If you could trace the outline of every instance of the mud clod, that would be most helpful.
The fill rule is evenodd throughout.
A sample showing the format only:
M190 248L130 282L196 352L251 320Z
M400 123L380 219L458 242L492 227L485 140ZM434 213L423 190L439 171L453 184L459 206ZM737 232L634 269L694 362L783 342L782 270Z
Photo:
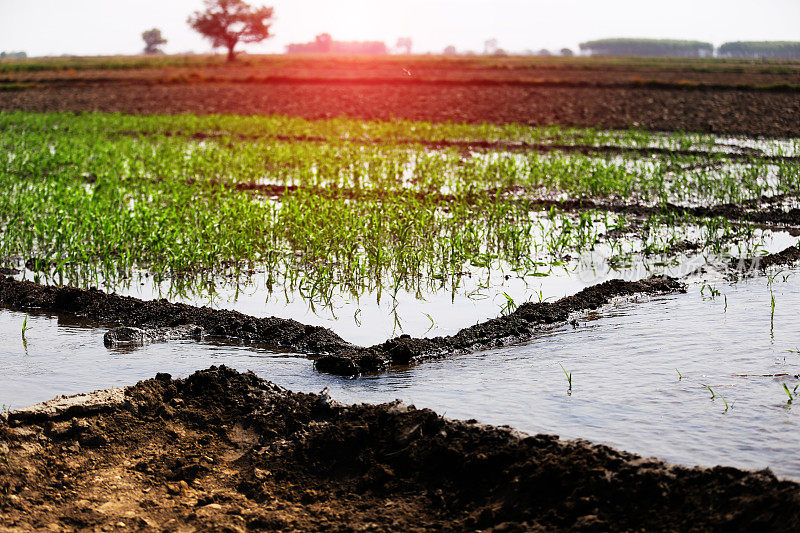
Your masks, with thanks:
M399 404L341 406L315 395L293 393L248 373L242 374L225 367L212 367L176 381L163 375L116 392L106 408L73 414L39 409L45 418L34 420L12 413L16 428L0 418L0 529L14 531L49 528L89 530L125 526L142 531L189 530L207 531L260 529L409 531L414 529L519 531L542 530L791 530L800 525L800 484L776 479L769 471L747 472L731 468L683 468L582 441L562 441L551 435L528 436L506 429L444 419L432 411ZM157 415L167 407L174 413L168 420Z
M172 328L153 328L145 329L125 326L112 329L104 335L104 342L105 346L109 347L130 346L128 347L143 346L151 343L182 339L202 340L205 335L205 330L201 327L191 324L181 326L177 326Z

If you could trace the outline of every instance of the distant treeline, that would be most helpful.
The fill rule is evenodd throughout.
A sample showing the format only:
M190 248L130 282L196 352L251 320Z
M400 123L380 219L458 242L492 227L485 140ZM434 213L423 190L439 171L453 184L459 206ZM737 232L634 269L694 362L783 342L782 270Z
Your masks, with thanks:
M0 58L26 58L27 56L26 52L22 51L15 51L9 52L3 51L1 52L0 53Z
M581 51L594 55L617 56L658 56L681 57L710 57L714 55L714 48L711 43L699 41L659 39L612 38L589 41L579 44ZM717 49L717 55L721 57L742 58L784 58L789 59L800 58L800 42L776 41L766 41L754 42L733 42L725 43Z
M800 42L782 41L756 41L746 42L741 41L737 42L729 42L725 43L718 48L717 53L720 57L745 58L778 58L789 59L800 58Z
M363 55L380 55L388 53L388 49L384 42L378 41L355 41L349 42L333 40L329 34L322 34L315 37L315 41L306 43L297 43L289 44L286 48L287 54L312 53L350 54Z
M588 52L593 55L653 56L694 57L708 57L713 55L714 48L712 44L707 42L682 40L652 39L613 38L590 41L579 44L581 51Z

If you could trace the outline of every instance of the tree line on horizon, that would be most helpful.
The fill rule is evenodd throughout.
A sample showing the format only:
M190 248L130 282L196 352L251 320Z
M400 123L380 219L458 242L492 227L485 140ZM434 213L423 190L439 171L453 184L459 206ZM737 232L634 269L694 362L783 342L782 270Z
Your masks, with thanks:
M716 57L739 58L771 58L794 59L800 58L800 42L782 41L749 41L727 42L715 50L714 46L707 42L691 40L616 38L609 38L584 42L579 44L581 51L593 55L616 56L656 56L679 57L713 57L716 51Z

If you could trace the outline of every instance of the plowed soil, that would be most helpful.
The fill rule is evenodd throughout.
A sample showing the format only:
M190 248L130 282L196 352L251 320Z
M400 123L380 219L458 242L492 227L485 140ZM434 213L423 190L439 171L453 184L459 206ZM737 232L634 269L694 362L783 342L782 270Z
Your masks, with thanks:
M358 83L329 85L299 81L295 83L264 84L216 83L166 84L132 83L90 83L83 85L44 84L18 91L0 93L0 110L55 111L92 111L138 113L200 113L279 114L315 119L347 116L352 118L390 120L394 118L430 121L517 123L532 125L554 124L616 129L639 128L663 131L688 131L773 137L800 137L800 93L735 90L620 88L531 87L515 85L379 85Z
M344 116L365 119L405 118L413 120L567 125L617 129L633 127L665 131L687 131L779 137L800 137L800 65L795 62L749 62L588 58L537 60L530 58L441 58L420 56L375 58L311 58L282 56L244 57L238 64L167 68L163 67L71 70L53 65L51 69L1 73L0 81L17 90L0 91L0 110L59 111L114 111L130 113L204 113L279 114L315 119Z

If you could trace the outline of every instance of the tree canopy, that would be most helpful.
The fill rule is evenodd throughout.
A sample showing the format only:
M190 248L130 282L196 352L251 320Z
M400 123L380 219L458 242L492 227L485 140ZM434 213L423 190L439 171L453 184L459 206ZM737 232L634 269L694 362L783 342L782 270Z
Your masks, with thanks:
M167 40L163 38L160 29L155 28L142 32L142 38L145 43L144 54L157 54L162 53L160 46L167 43Z
M211 40L213 47L225 47L228 51L228 60L233 61L235 57L234 47L239 43L259 42L272 36L269 32L273 15L273 7L253 7L241 0L205 0L205 10L197 11L189 17L188 22L191 27L207 38Z
M712 56L714 48L711 43L699 41L660 39L611 38L584 42L579 45L581 51L588 51L594 55L658 56L699 57Z
M800 58L800 42L784 41L740 41L736 42L727 42L720 46L718 50L718 54L723 57L746 58L781 58L785 59Z

